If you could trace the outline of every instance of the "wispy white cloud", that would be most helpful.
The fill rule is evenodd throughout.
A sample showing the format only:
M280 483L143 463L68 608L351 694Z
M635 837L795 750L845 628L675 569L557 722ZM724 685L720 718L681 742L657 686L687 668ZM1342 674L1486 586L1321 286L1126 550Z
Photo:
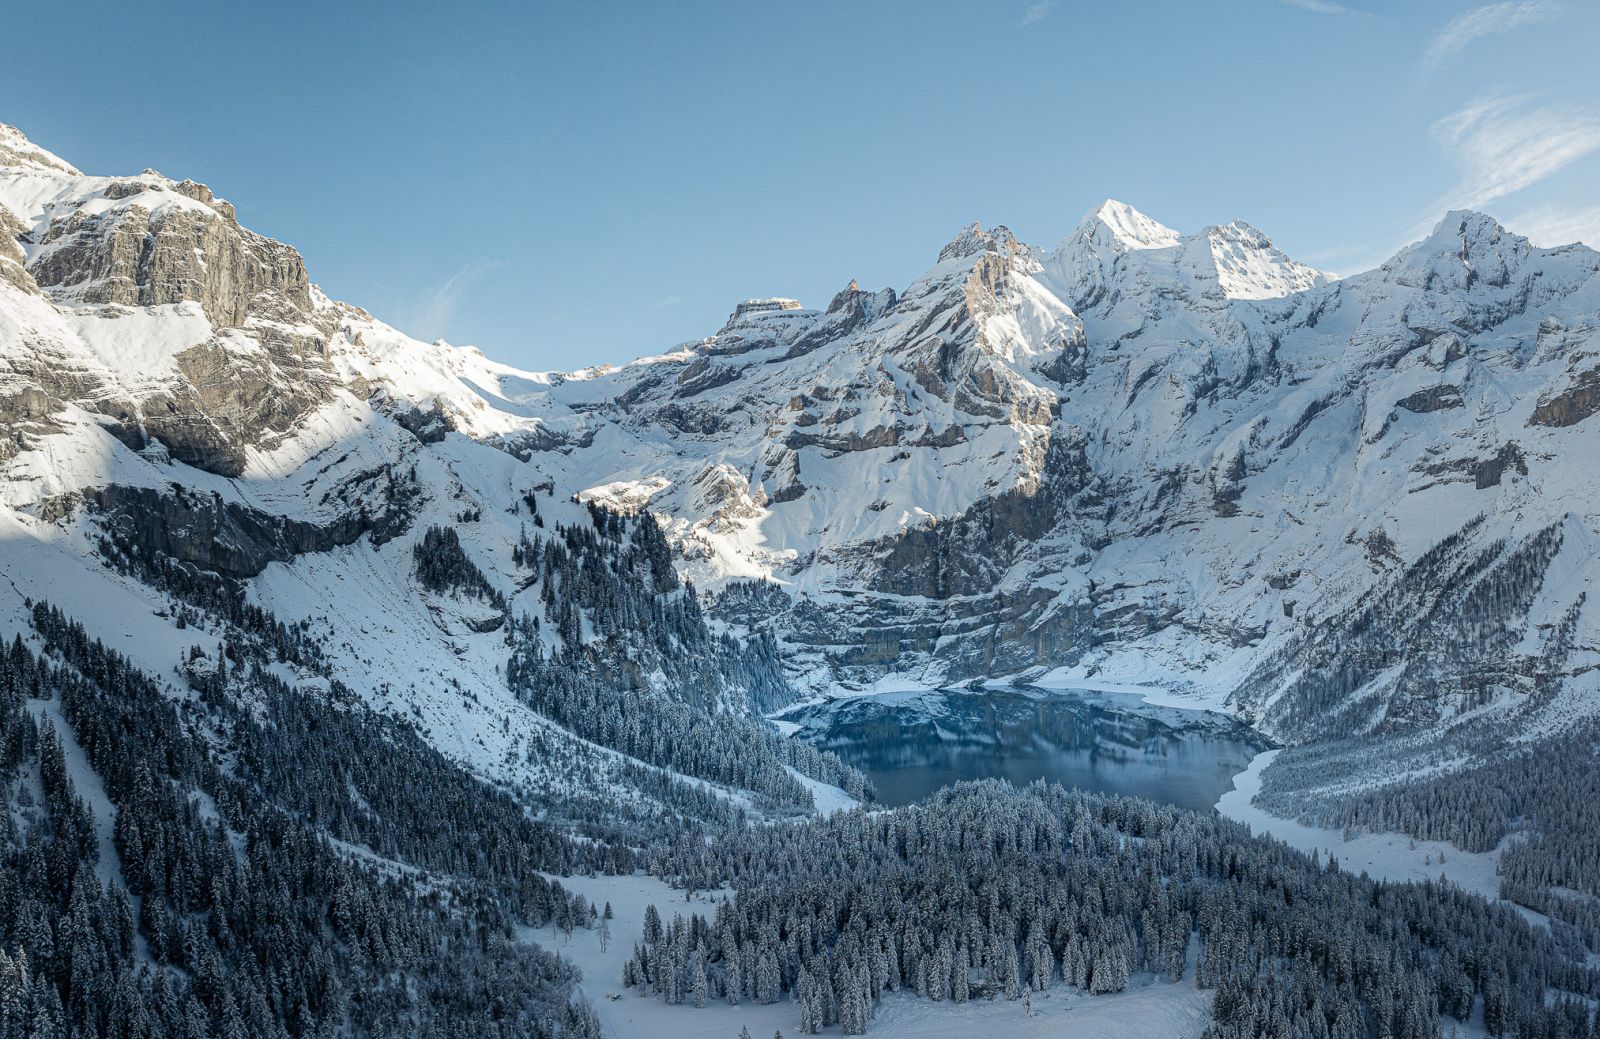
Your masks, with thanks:
M1600 149L1600 120L1592 111L1536 105L1528 96L1486 95L1435 122L1430 131L1461 174L1459 186L1444 199L1445 208L1474 208L1525 188L1547 178L1582 157Z
M1422 62L1424 69L1433 69L1475 40L1486 36L1503 34L1519 28L1551 21L1561 13L1562 5L1552 0L1509 0L1476 8L1452 20L1439 32L1423 55Z
M678 306L685 302L684 297L677 295L668 295L648 305L646 309L653 310L660 310Z
M425 291L413 306L412 318L408 323L411 334L420 339L431 340L442 337L458 311L463 297L472 284L486 274L506 266L505 261L486 259L468 265Z
M1531 240L1535 245L1546 248L1578 242L1600 249L1600 206L1572 208L1545 206L1528 211L1505 222L1509 228Z
M1316 13L1330 15L1343 15L1359 13L1356 10L1333 0L1280 0L1281 4Z
M1056 5L1056 0L1038 0L1027 8L1021 19L1021 25L1026 26L1035 24L1044 20L1052 11Z

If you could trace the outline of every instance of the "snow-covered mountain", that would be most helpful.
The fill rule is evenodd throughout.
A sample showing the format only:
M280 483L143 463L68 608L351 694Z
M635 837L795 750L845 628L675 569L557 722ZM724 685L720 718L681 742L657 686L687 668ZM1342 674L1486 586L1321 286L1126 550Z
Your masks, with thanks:
M5 615L21 627L25 600L47 598L155 673L174 674L198 641L149 576L157 556L234 583L248 602L317 642L331 674L379 708L411 715L437 746L499 780L538 782L506 718L576 739L508 686L510 629L533 631L546 652L587 652L610 681L659 690L704 689L707 705L737 712L844 683L934 682L1013 674L1160 684L1223 700L1279 736L1427 724L1492 703L1531 728L1595 708L1600 618L1583 593L1599 573L1600 253L1579 245L1539 250L1481 213L1457 212L1378 269L1339 281L1294 261L1242 221L1182 235L1120 202L1102 204L1051 250L1026 246L1004 227L961 229L924 275L902 289L845 287L819 310L780 297L742 302L714 334L629 363L558 374L517 371L467 347L421 343L317 289L295 250L249 231L208 187L159 175L92 177L0 126L0 567ZM641 595L687 605L683 630L717 650L690 667L674 641L643 649L595 620L598 603L524 560L530 534L593 528L611 511L654 517L684 579L643 580ZM417 565L432 528L450 528L481 579L428 584Z

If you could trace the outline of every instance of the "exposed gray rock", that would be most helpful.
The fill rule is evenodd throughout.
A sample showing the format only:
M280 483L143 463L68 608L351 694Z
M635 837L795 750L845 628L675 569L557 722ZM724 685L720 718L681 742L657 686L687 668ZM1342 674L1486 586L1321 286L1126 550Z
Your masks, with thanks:
M1537 426L1565 427L1574 425L1600 411L1600 365L1581 372L1571 377L1566 386L1558 392L1540 400L1529 420L1529 424Z
M1509 468L1525 476L1529 474L1525 456L1519 445L1513 442L1507 442L1492 458L1480 461L1474 467L1474 475L1476 487L1481 490L1499 486L1505 473Z
M426 410L416 405L402 409L396 409L391 416L397 424L411 433L423 444L441 443L454 427L453 419L441 408L436 404L431 408Z
M1442 384L1417 391L1396 402L1396 406L1414 413L1424 414L1446 409L1461 407L1463 403L1459 386Z
M291 248L238 226L229 207L208 213L173 205L160 205L159 192L148 188L134 197L151 196L155 211L137 203L95 215L79 210L51 222L41 239L41 249L28 268L36 282L61 300L146 306L193 300L199 302L213 325L220 328L243 326L259 296L266 295L279 306L272 314L278 317L284 304L303 315L311 311L309 278L299 254ZM187 182L190 190L178 192L216 206L203 186Z
M403 493L372 502L376 510L363 503L324 525L275 515L201 494L174 483L169 491L112 484L84 492L83 503L100 516L116 549L147 561L166 556L234 579L258 576L271 562L284 562L304 553L327 551L350 544L371 531L376 541L393 535L409 521L410 499ZM71 502L55 511L70 511Z
M5 207L0 206L0 278L31 294L39 294L40 290L34 279L25 266L25 254L18 239L27 229Z

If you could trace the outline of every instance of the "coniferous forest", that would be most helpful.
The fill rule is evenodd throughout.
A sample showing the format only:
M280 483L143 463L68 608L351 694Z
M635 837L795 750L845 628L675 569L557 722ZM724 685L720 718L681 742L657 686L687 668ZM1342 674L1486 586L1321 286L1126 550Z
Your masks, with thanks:
M4 655L0 746L8 804L5 869L0 879L0 1022L9 1036L599 1035L598 1023L560 956L518 938L519 927L593 928L600 915L552 876L645 870L688 890L726 892L712 913L648 911L620 981L665 1004L792 1002L797 1033L868 1033L880 1001L896 992L931 1001L1027 1000L1058 985L1096 994L1121 992L1142 975L1211 991L1213 1036L1414 1037L1445 1035L1478 1013L1491 1036L1587 1037L1600 1028L1593 848L1593 734L1574 732L1551 754L1511 756L1448 782L1407 784L1340 801L1279 806L1341 824L1400 830L1474 849L1495 845L1517 818L1535 821L1504 862L1505 893L1550 915L1547 927L1445 884L1383 884L1250 834L1241 824L1136 799L1098 797L1043 784L963 783L909 808L807 817L809 794L791 777L805 773L868 797L862 777L834 757L780 737L704 692L682 697L660 688L619 697L605 678L639 659L550 648L532 623L507 626L509 683L536 710L632 760L630 780L657 797L655 814L530 815L520 793L486 784L434 750L405 721L370 711L336 681L314 692L284 682L277 662L316 659L315 645L261 613L232 608L205 580L164 584L196 618L227 619L229 639L191 650L180 698L45 602ZM586 625L657 624L663 658L680 642L713 646L689 599L665 609L644 600L687 594L653 565L648 522L599 515L593 532L524 537L518 564L604 608L582 613ZM433 549L417 554L419 581L474 597L486 582L452 535L431 534ZM693 777L752 793L755 817L694 785Z

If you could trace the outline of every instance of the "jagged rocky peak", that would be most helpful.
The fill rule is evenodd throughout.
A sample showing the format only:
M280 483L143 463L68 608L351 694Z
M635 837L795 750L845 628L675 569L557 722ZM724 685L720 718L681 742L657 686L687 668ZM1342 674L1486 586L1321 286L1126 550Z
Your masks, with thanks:
M825 311L830 314L838 312L846 307L850 301L861 293L857 279L852 278L847 286L833 297Z
M1473 210L1456 210L1446 214L1427 237L1403 250L1380 269L1397 284L1433 292L1463 292L1478 286L1505 287L1536 250L1527 239L1508 230L1492 217Z
M939 255L939 262L970 257L986 253L998 254L1004 257L1025 249L1006 226L998 225L991 231L985 230L981 224L975 221L965 227L942 248Z
M873 292L860 289L858 281L852 278L847 287L834 295L826 309L827 316L844 316L846 329L852 328L866 321L874 320L892 308L898 297L892 287Z

